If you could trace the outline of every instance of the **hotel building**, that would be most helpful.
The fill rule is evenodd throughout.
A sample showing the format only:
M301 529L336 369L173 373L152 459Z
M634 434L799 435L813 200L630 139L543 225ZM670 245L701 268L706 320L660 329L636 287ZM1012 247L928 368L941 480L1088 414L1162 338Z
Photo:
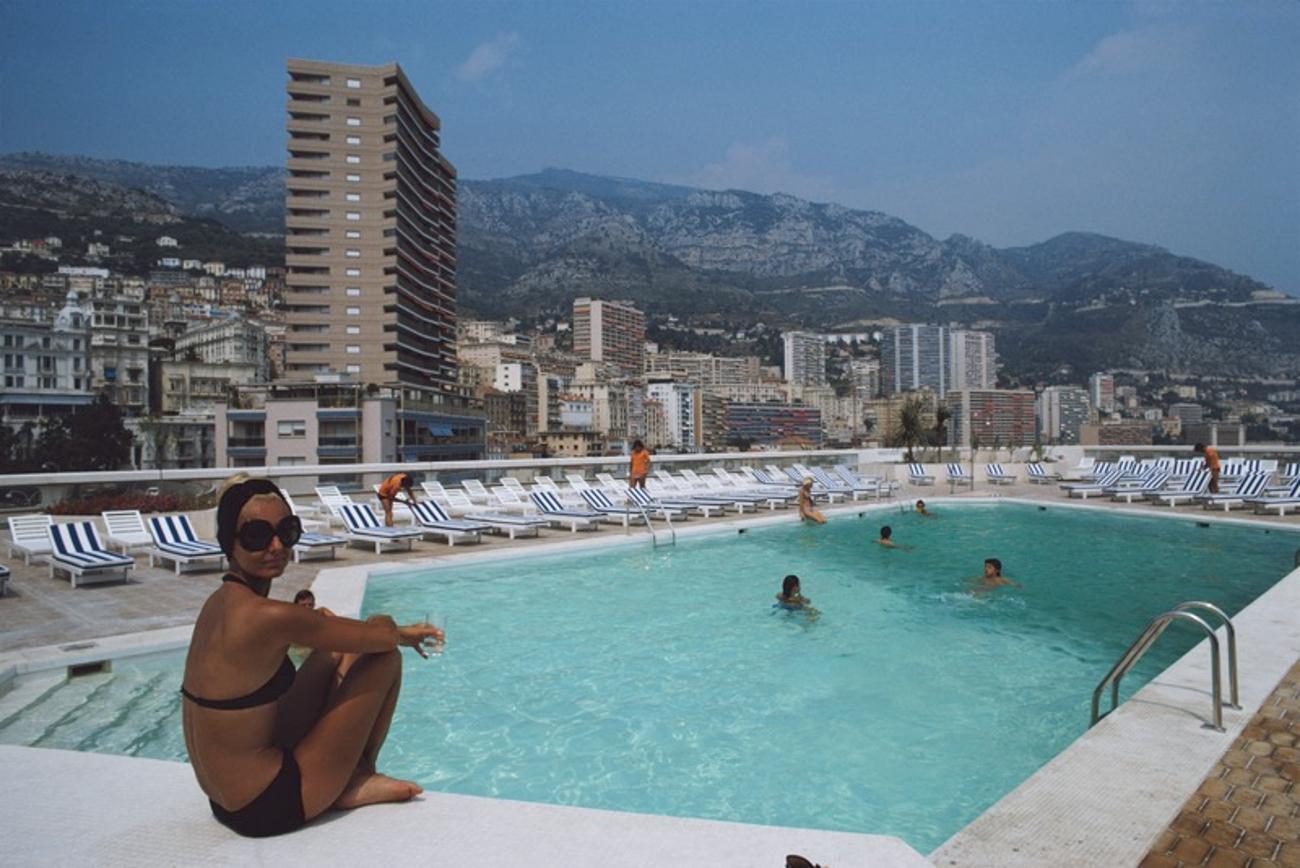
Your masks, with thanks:
M645 315L628 302L603 300L581 297L573 301L573 353L592 362L604 362L616 364L625 377L637 380L643 379L645 363Z

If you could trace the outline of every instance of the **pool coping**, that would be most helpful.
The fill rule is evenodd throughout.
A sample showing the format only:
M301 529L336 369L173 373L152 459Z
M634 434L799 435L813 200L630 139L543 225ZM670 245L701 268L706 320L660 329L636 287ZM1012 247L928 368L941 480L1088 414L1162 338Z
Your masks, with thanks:
M1292 570L1236 616L1241 660L1241 710L1224 709L1225 735L1200 728L1205 697L1188 700L1190 693L1206 694L1208 641L1200 643L928 856L935 864L1032 866L1056 862L1087 866L1136 863L1300 654L1294 627L1282 614L1300 607L1300 569ZM369 578L405 574L442 565L460 566L648 544L645 533L608 535L584 534L526 549L453 553L387 567L372 564L322 570L312 585L319 603L346 615L359 616ZM0 655L0 699L6 684L23 676L90 662L177 650L187 645L192 625L19 650ZM932 502L971 505L1004 503L1256 527L1300 535L1300 529L1244 519L1013 497L940 497ZM841 864L912 864L897 847L921 859L901 838L860 833L823 833L816 830L784 830L801 834L845 836L866 847L849 859L820 859ZM792 514L785 512L677 528L677 538L702 537L791 522ZM843 503L824 509L830 515L901 512L907 507L896 500ZM687 835L687 827L709 821L546 805L547 810L580 814L587 812L664 820ZM458 799L527 806L529 815L537 805L440 793L424 797L439 804ZM112 756L123 767L114 774L130 776L131 764L161 762ZM4 752L61 753L38 748L0 747ZM0 831L16 817L0 814ZM745 829L774 828L718 823Z

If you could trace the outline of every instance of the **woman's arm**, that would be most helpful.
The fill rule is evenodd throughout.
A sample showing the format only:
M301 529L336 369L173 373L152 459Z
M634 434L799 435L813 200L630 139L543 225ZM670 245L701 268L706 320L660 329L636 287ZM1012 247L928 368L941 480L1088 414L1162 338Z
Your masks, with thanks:
M328 617L319 612L286 603L274 602L266 608L266 629L278 638L287 642L319 650L352 653L371 653L387 651L400 646L412 647L420 650L419 645L426 638L439 638L441 632L429 625L415 625L399 628L389 616L376 616L366 621L336 616Z

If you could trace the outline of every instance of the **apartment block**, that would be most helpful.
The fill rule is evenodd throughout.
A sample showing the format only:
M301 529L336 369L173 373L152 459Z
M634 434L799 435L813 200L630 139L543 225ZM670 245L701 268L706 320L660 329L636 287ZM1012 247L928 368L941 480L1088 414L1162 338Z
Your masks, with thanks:
M908 324L884 329L881 344L881 392L886 396L902 392L930 389L942 398L949 389L948 336L946 327L921 324Z
M93 402L90 368L90 310L81 304L75 293L71 293L60 310L37 304L9 304L0 306L0 363L3 367L0 395L0 423L17 431L30 422L33 430L26 436L35 436L49 418L66 415Z
M798 405L771 403L748 404L729 403L724 410L728 444L746 443L767 446L806 446L821 447L823 440L823 429L820 409Z
M1032 445L1036 427L1034 392L1023 390L965 390L950 391L945 397L945 404L950 414L948 425L948 445L969 449L976 442L980 448L989 449L995 445L1011 448Z
M211 364L228 364L255 367L254 379L265 382L269 378L270 370L268 351L268 339L265 327L258 323L239 317L231 316L227 318L207 323L194 324L174 340L175 356L180 359L189 358Z
M1036 400L1037 431L1041 442L1068 445L1079 445L1082 426L1091 421L1091 407L1087 391L1081 387L1063 386L1051 386L1039 393Z
M759 379L759 359L755 356L729 357L701 353L668 351L646 355L646 372L648 376L657 374L670 376L678 380L687 381L706 387L741 384Z
M949 367L948 389L992 389L996 387L997 373L997 360L994 335L988 332L952 329L949 333Z
M148 412L149 331L147 306L133 296L104 294L92 297L88 303L91 313L90 360L92 389L105 395L127 415L140 415Z
M319 374L343 374L358 382L395 386L420 393L423 403L458 403L455 345L456 292L455 271L456 171L440 152L440 119L423 103L399 65L361 66L292 59L287 63L288 129L285 304L287 325L285 379L306 381Z
M662 431L654 441L655 447L670 447L677 452L697 452L702 446L700 388L692 383L669 381L651 381L646 388L646 400L657 402L662 418Z
M643 377L645 366L645 316L629 302L604 300L581 297L573 302L573 350L576 355L593 362L606 362L616 364L625 377L639 380Z
M1089 377L1089 391L1090 399L1094 408L1101 412L1109 413L1115 411L1117 393L1113 376L1105 373L1095 373Z
M826 345L821 335L795 331L783 333L784 355L783 374L786 382L797 385L825 385L827 381L826 374Z

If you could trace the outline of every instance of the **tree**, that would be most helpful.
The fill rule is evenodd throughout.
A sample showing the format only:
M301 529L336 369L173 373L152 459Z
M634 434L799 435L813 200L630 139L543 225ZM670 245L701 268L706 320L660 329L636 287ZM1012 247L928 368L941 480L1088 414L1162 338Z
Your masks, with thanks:
M129 461L133 437L123 424L120 409L101 393L93 404L76 409L70 416L53 420L45 428L35 446L34 462L40 470L52 472L99 471L117 470Z
M915 461L913 450L922 440L925 434L922 418L923 405L920 399L916 397L910 397L905 400L900 409L898 439L900 444L906 448L906 460L910 463Z
M939 448L940 460L942 460L943 449L946 442L946 424L952 414L941 404L936 407L936 420L933 433L935 445Z

